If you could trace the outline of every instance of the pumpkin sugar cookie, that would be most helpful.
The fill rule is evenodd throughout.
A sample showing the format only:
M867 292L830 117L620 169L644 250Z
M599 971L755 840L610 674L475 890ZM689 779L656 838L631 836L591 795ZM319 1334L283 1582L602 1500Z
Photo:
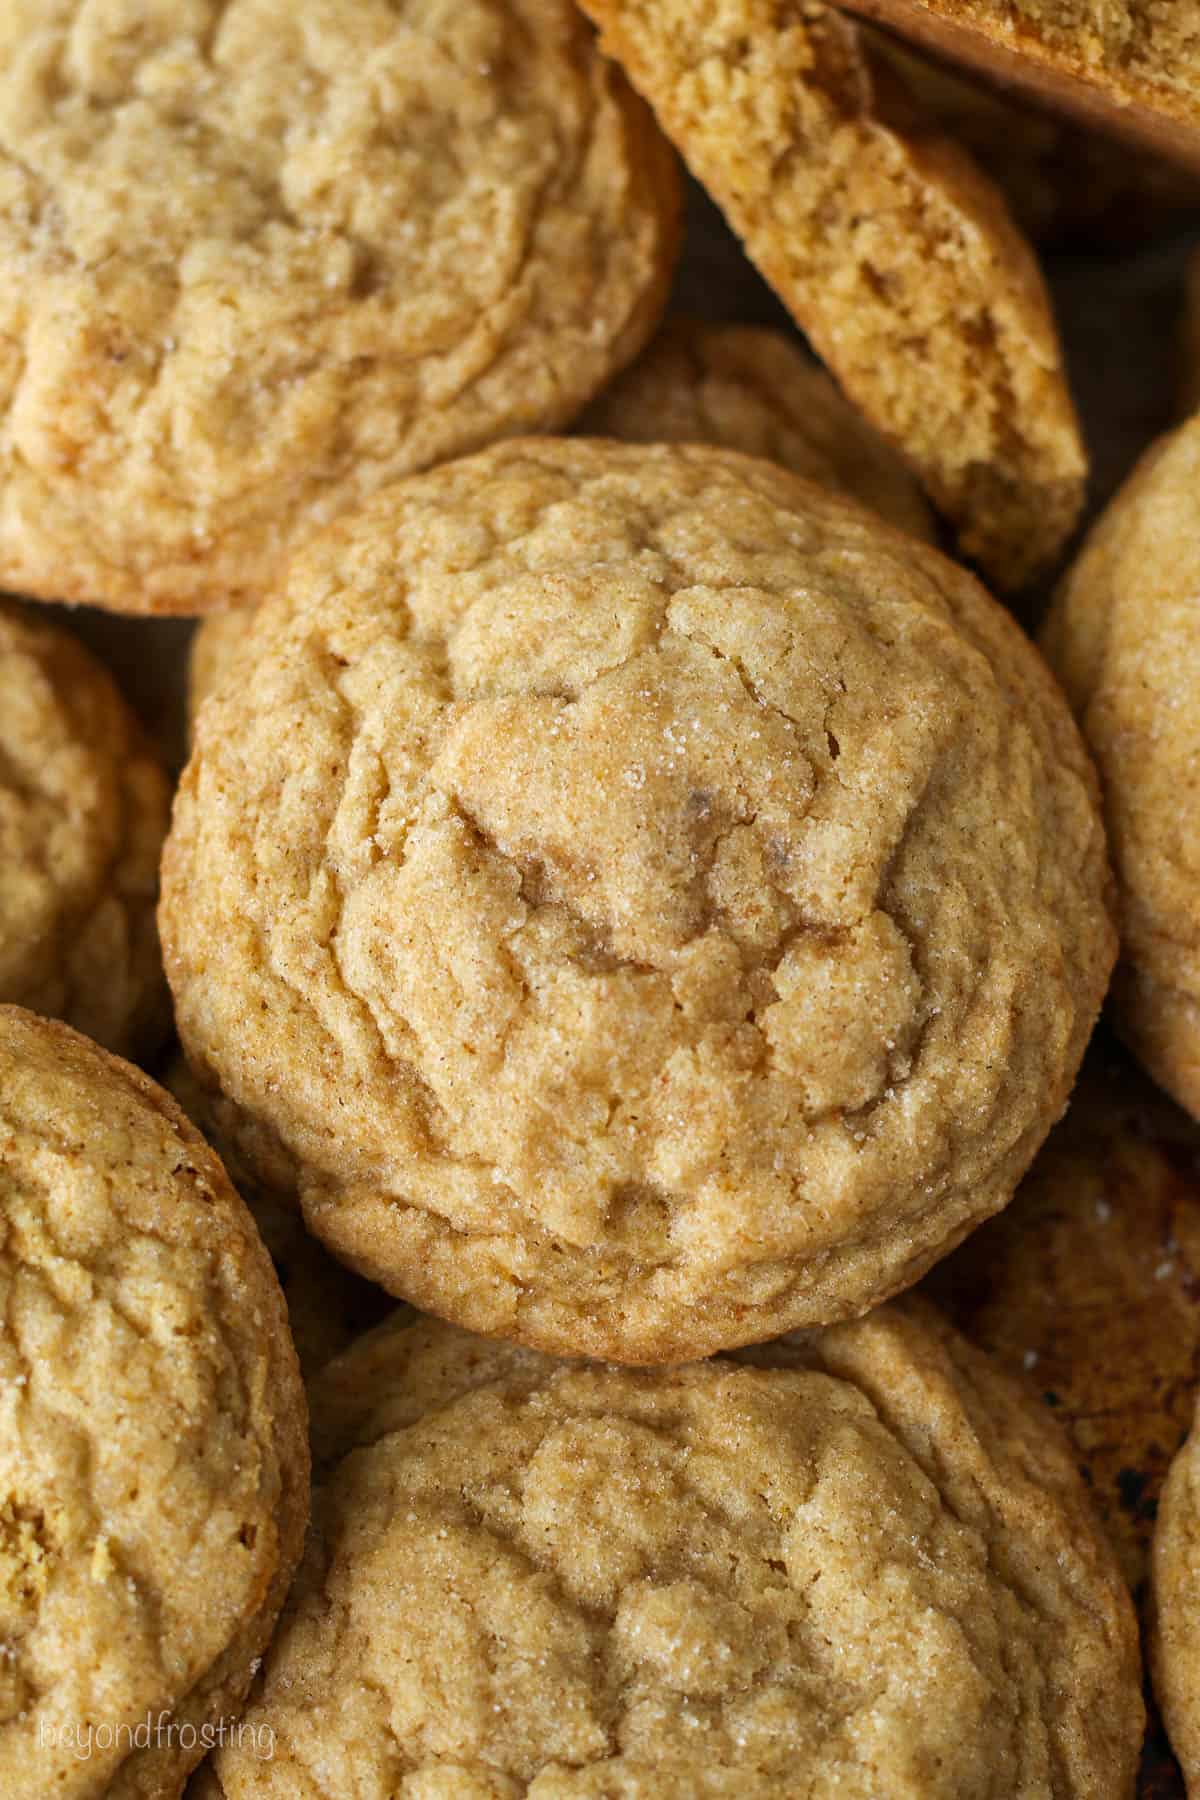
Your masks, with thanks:
M0 1312L0 1636L0 1793L29 1800L173 1800L221 1726L236 1718L300 1557L310 1494L306 1408L279 1287L256 1230L219 1164L167 1095L146 1077L60 1024L4 1005L0 1010Z
M964 570L862 510L771 464L711 448L561 439L507 444L394 486L310 545L254 622L254 646L203 705L165 856L160 922L183 1046L241 1115L251 1156L289 1155L308 1227L353 1268L423 1309L557 1353L669 1362L863 1311L915 1279L1010 1194L1065 1102L1106 984L1114 949L1104 848L1091 771L1063 700L1027 638Z
M1200 634L1196 629L1196 598L1200 591L1200 422L1199 416L1151 447L1098 521L1059 590L1043 631L1041 644L1073 707L1100 773L1110 849L1118 886L1122 961L1113 987L1116 1026L1156 1080L1194 1115L1200 1116L1200 812L1193 803L1200 738Z
M682 317L669 320L638 360L591 404L578 423L581 433L633 442L707 443L761 456L866 505L892 525L930 541L935 537L933 522L918 483L902 461L842 396L832 379L782 332L760 327L708 324Z
M1131 1587L1140 1592L1148 1572L1151 1532L1166 1471L1192 1421L1200 1356L1200 1136L1191 1122L1151 1087L1127 1059L1091 1053L1064 1121L1053 1131L1011 1204L932 1271L925 1285L970 1339L1035 1384L1067 1432Z
M930 497L955 526L961 549L1001 586L1018 588L1056 557L1070 535L1082 507L1087 466L1050 305L1038 266L998 191L871 51L858 24L815 0L737 0L716 8L695 0L585 0L607 50L621 62L851 401L920 476Z
M154 917L160 853L168 822L170 795L165 774L108 674L66 628L44 616L0 600L0 999L64 1019L115 1053L150 1055L166 1034L170 1013Z
M1153 1548L1153 1625L1150 1653L1155 1695L1184 1776L1189 1800L1200 1793L1200 1414L1173 1464L1161 1498Z
M0 585L34 596L150 613L193 613L259 599L295 541L391 478L517 431L560 427L643 346L662 312L679 237L679 181L672 154L569 0L324 0L316 8L281 0L196 0L148 7L143 0L4 0L0 31Z
M434 1324L382 1328L329 1368L313 1389L314 1436L323 1465L315 1492L313 1545L256 1688L246 1722L278 1746L270 1762L234 1745L215 1754L208 1793L229 1800L345 1800L363 1791L495 1800L714 1795L763 1800L791 1791L799 1764L807 1795L921 1794L923 1800L1130 1796L1141 1728L1137 1640L1128 1597L1058 1433L1038 1408L929 1312L894 1307L853 1324L762 1350L752 1366L724 1360L653 1372L565 1365Z

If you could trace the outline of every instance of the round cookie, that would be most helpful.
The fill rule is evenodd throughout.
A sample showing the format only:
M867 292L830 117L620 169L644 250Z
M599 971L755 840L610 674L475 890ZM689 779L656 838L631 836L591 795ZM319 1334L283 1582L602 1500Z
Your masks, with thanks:
M64 1020L119 1054L146 1055L165 1037L170 1014L154 916L160 854L169 816L169 783L110 677L71 634L56 623L0 600L0 998Z
M1114 985L1114 1014L1119 1029L1155 1079L1195 1116L1200 1112L1200 814L1193 803L1200 736L1200 635L1196 630L1196 597L1200 590L1200 424L1198 417L1152 446L1094 528L1058 593L1043 631L1042 645L1065 690L1099 769L1110 849L1118 885L1122 959Z
M487 1800L725 1796L756 1800L799 1791L815 1796L1100 1797L1130 1795L1142 1724L1137 1645L1129 1600L1059 1437L1041 1411L927 1311L887 1308L867 1321L765 1349L753 1367L723 1360L655 1373L564 1365L439 1326L383 1327L329 1369L313 1390L315 1442L329 1459L314 1496L314 1541L246 1718L277 1745L270 1762L232 1746L216 1753L212 1792L236 1800L335 1800L360 1790Z
M307 1515L309 1467L305 1404L279 1288L258 1235L216 1158L156 1084L60 1024L0 1006L0 1277L5 1325L0 1340L0 1631L0 1793L38 1800L169 1800L242 1703L299 1560Z
M926 1287L970 1339L1036 1385L1066 1430L1131 1587L1139 1591L1147 1575L1154 1516L1168 1467L1192 1421L1200 1349L1200 1143L1193 1125L1148 1085L1123 1056L1091 1054L1064 1121L1051 1135L1011 1204L929 1274Z
M578 422L581 432L633 442L709 443L766 458L832 490L858 500L896 527L933 542L936 530L917 481L898 456L843 397L831 378L782 332L766 328L712 324L681 317L670 319L635 363L594 401Z
M316 10L284 0L7 0L0 12L0 568L0 585L45 598L87 601L130 612L191 612L256 600L298 538L389 479L508 434L563 425L648 338L664 303L678 237L679 183L671 152L568 0L325 0Z
M252 1156L290 1156L308 1226L348 1263L424 1309L555 1352L671 1361L859 1312L905 1285L1008 1198L1066 1099L1112 964L1108 880L1092 775L1068 712L1034 648L969 576L936 552L775 466L715 449L531 439L399 484L309 546L255 622L254 648L203 706L165 857L161 926L182 1041L194 1065L243 1113Z
M1154 1538L1152 1571L1154 1615L1150 1654L1155 1695L1183 1773L1189 1800L1200 1794L1200 1414L1173 1464L1162 1494Z
M237 1140L238 1120L226 1102L204 1090L180 1055L175 1057L166 1072L165 1085L220 1157L233 1184L247 1206L272 1259L286 1301L290 1329L302 1373L306 1381L395 1306L388 1296L335 1261L306 1229L295 1201L286 1191L272 1191L241 1154ZM278 1177L286 1188L286 1171Z

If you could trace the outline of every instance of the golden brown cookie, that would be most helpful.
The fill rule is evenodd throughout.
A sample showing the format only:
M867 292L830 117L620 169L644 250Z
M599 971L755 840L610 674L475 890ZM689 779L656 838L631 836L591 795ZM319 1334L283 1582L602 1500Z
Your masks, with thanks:
M858 500L895 526L932 542L936 533L919 484L900 459L846 401L830 378L784 333L766 328L709 324L677 316L665 325L638 360L591 404L578 423L582 433L634 442L710 443L766 458L832 490Z
M389 479L508 434L563 425L646 341L664 302L678 235L678 179L671 154L568 0L325 0L315 9L284 0L4 0L0 27L0 584L45 598L84 600L131 612L190 612L257 599L296 540Z
M1089 129L1062 113L921 52L889 33L869 31L872 50L885 58L947 133L963 145L1001 189L1018 223L1035 241L1059 246L1127 249L1168 228L1175 219L1200 211L1200 179L1164 157L1136 149L1105 131Z
M1188 1438L1173 1463L1161 1498L1153 1548L1153 1585L1154 1623L1150 1653L1155 1695L1164 1717L1170 1741L1182 1768L1189 1800L1200 1794L1200 1414Z
M0 600L0 999L64 1019L114 1052L141 1056L155 1049L168 1029L169 1009L154 917L160 853L170 811L167 779L110 677L68 631L47 619Z
M232 1183L248 1207L271 1256L286 1301L290 1327L302 1373L306 1380L395 1307L391 1298L335 1261L306 1229L294 1198L294 1180L286 1162L274 1171L275 1186L265 1185L261 1174L253 1170L239 1147L237 1133L241 1122L227 1102L206 1089L178 1054L168 1068L164 1083L221 1158Z
M312 544L256 620L253 648L203 706L165 857L161 924L183 1046L244 1115L251 1157L292 1156L308 1226L348 1263L424 1309L552 1351L672 1361L861 1311L905 1285L1008 1197L1067 1097L1114 954L1103 844L1090 769L1058 689L1011 617L939 553L782 469L723 450L565 439L508 444L394 487Z
M1196 33L1193 0L1115 0L1101 6L1094 0L848 0L853 11L880 22L938 54L975 69L1093 127L1115 132L1143 149L1171 157L1200 174L1200 40Z
M1043 646L1066 691L1099 769L1110 845L1119 891L1122 961L1114 987L1116 1022L1155 1079L1192 1113L1200 1116L1200 814L1192 803L1200 743L1200 634L1196 629L1196 598L1200 591L1200 422L1198 417L1151 448L1097 523L1059 591L1043 632Z
M1129 1600L1060 1437L1038 1407L928 1311L891 1307L860 1323L764 1350L753 1366L723 1360L655 1373L558 1364L437 1325L381 1330L331 1367L313 1391L316 1440L330 1460L314 1497L315 1538L247 1717L278 1746L271 1762L232 1747L215 1756L216 1791L230 1800L336 1800L363 1791L463 1800L735 1797L762 1800L801 1791L810 1796L1111 1797L1130 1795L1142 1722L1136 1636Z
M1139 1590L1148 1571L1150 1536L1165 1473L1192 1421L1200 1361L1200 1140L1190 1122L1152 1089L1123 1056L1091 1055L1064 1121L1051 1135L1010 1206L931 1272L926 1286L971 1339L1036 1385L1068 1433L1130 1585Z
M585 0L602 29L602 44L623 64L853 403L918 472L930 496L956 527L961 548L1003 586L1020 586L1059 552L1075 524L1083 500L1086 462L1049 303L1037 264L995 187L900 87L893 72L874 58L856 23L814 0L734 0L715 9L695 0Z
M221 1727L237 1715L299 1559L308 1507L308 1454L305 1404L281 1295L258 1234L218 1163L169 1097L147 1078L63 1026L0 1006L0 1278L5 1326L0 1338L0 1634L0 1793L29 1800L172 1800Z

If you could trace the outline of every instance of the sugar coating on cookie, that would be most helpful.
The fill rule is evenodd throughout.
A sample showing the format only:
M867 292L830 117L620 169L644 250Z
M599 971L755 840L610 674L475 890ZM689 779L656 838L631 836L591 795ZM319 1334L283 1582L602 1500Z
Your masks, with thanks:
M1200 1116L1200 817L1193 803L1200 740L1200 636L1196 629L1196 604L1200 589L1200 417L1152 446L1096 525L1060 588L1042 635L1042 645L1075 711L1099 771L1110 849L1118 886L1122 959L1113 989L1117 1025L1154 1078L1194 1115Z
M1172 1465L1160 1502L1153 1549L1153 1611L1150 1653L1155 1697L1162 1712L1171 1744L1181 1766L1189 1796L1200 1791L1200 1418Z
M932 1271L925 1285L969 1338L1036 1387L1067 1433L1130 1585L1143 1598L1154 1518L1167 1469L1191 1423L1195 1399L1197 1346L1200 1341L1200 1142L1195 1127L1114 1050L1089 1057L1063 1123L1053 1131L1010 1205Z
M564 1365L436 1325L381 1330L334 1364L313 1390L314 1430L327 1460L314 1500L314 1542L246 1717L280 1747L270 1763L233 1748L215 1757L216 1792L235 1800L336 1800L358 1790L489 1800L637 1797L920 1794L924 1800L1130 1793L1141 1727L1137 1642L1131 1607L1063 1445L1046 1417L929 1313L886 1308L868 1321L766 1349L753 1367L723 1360L655 1373Z
M62 1018L116 1053L138 1055L156 1050L168 1024L168 1004L155 923L159 857L169 814L169 784L130 710L106 673L69 631L41 616L0 601L0 999Z
M256 598L295 539L390 478L516 431L560 426L642 346L663 304L678 237L678 180L670 150L567 0L326 0L314 9L279 0L5 0L0 22L0 585L46 598L91 601L131 612L193 612Z
M967 574L933 551L772 465L712 449L530 439L399 484L312 545L256 620L254 649L203 707L165 858L161 925L181 1036L193 1066L247 1116L246 1143L287 1148L310 1227L353 1266L424 1308L555 1351L668 1361L857 1312L913 1280L975 1222L1005 1203L1068 1094L1113 958L1103 846L1090 770L1066 708L1028 640Z
M219 1164L168 1097L144 1076L64 1027L13 1007L0 1007L0 1286L5 1324L0 1339L0 1606L5 1654L0 1663L0 1792L129 1800L176 1793L202 1753L202 1728L236 1716L299 1559L308 1504L306 1411L283 1303L266 1251Z
M771 460L834 491L859 500L898 528L932 541L936 531L916 477L841 394L833 380L782 332L768 328L707 323L679 316L668 321L633 365L598 397L579 420L580 432L632 442L694 442L715 444Z
M620 61L744 243L746 249L857 407L920 475L932 500L954 523L961 548L1003 586L1020 587L1062 550L1082 507L1087 464L1049 301L1035 258L994 186L878 58L855 22L816 0L728 0L716 8L700 0L585 0L606 49Z

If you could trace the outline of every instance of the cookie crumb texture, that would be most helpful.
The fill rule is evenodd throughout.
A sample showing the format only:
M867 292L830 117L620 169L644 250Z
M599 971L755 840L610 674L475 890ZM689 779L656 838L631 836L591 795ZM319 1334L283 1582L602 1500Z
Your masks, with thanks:
M310 1226L343 1258L421 1307L558 1352L670 1360L860 1311L908 1282L1009 1194L1066 1099L1114 954L1102 840L1089 767L1066 709L1032 646L968 575L934 552L773 466L719 450L542 439L496 449L392 488L297 559L287 592L257 614L253 649L203 706L165 857L161 924L181 1035L193 1064L249 1116L245 1148L286 1146Z
M63 1027L6 1006L0 1011L0 1549L0 1792L60 1800L140 1800L177 1795L199 1752L176 1740L134 1749L114 1732L161 1713L194 1729L238 1710L300 1554L307 1507L308 1462L305 1409L282 1300L265 1251L215 1158L155 1084Z
M690 1796L920 1796L922 1800L1130 1795L1141 1720L1136 1637L1129 1604L1057 1435L995 1371L932 1320L886 1310L869 1321L763 1351L777 1366L703 1365L652 1373L556 1365L434 1325L378 1335L335 1365L313 1395L318 1437L348 1389L376 1395L355 1418L357 1448L333 1466L316 1493L314 1542L247 1717L281 1747L272 1763L229 1748L215 1758L225 1800L342 1800L363 1792L472 1800L690 1800Z
M1200 637L1196 629L1196 599L1200 591L1200 421L1198 417L1152 447L1093 529L1058 594L1042 636L1043 647L1075 711L1100 773L1110 848L1118 885L1122 957L1114 987L1115 1023L1154 1079L1195 1116L1200 1116L1200 841L1193 804L1200 737Z
M191 612L257 598L296 539L388 479L514 432L563 425L644 343L664 302L678 236L678 180L671 151L566 0L330 0L316 8L276 0L4 0L0 31L0 584L45 598L90 601L133 612Z
M960 547L1003 586L1020 587L1062 550L1083 506L1086 460L1046 289L1034 258L998 191L880 62L854 22L811 0L585 0L608 50L620 61L743 240L746 249L865 417L904 455L958 531Z
M1200 1790L1200 1423L1199 1419L1174 1462L1163 1493L1154 1540L1153 1581L1154 1612L1151 1651L1155 1695L1164 1717L1171 1744L1180 1764L1190 1796Z
M0 600L0 998L65 1020L117 1054L146 1054L157 1048L168 1028L169 1008L155 921L159 857L170 811L167 779L108 675L67 630Z

